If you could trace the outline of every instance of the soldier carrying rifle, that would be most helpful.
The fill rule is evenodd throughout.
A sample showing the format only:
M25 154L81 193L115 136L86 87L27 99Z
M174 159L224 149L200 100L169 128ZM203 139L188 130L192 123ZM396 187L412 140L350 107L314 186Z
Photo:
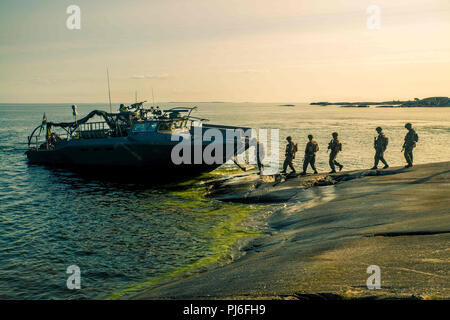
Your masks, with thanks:
M336 164L339 168L339 171L341 171L343 167L343 165L336 161L337 154L341 151L342 151L342 144L338 139L338 133L333 131L332 135L333 139L329 142L328 149L331 151L329 157L329 164L332 170L331 169L330 173L336 173L335 166Z
M286 170L289 165L290 169L291 167L292 173L296 173L296 171L293 165L293 159L295 158L295 154L297 151L297 144L295 144L292 140L291 136L289 136L285 139L289 142L286 146L285 155L285 160L283 166L283 171L280 173L286 173Z
M375 160L373 169L377 169L377 167L380 160L384 165L383 169L386 169L390 167L384 158L384 153L387 147L388 143L388 139L384 134L381 127L377 127L376 130L378 132L378 136L374 138L374 142L375 154L374 160Z
M404 156L407 162L407 164L404 168L408 168L413 166L413 150L416 146L416 142L418 142L418 135L412 127L412 123L408 123L404 125L408 132L405 137L405 140L403 145L402 152L404 151Z

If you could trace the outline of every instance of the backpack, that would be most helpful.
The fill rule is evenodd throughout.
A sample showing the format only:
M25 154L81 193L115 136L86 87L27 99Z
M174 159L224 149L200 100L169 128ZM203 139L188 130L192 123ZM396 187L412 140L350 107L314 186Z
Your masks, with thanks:
M298 146L297 143L295 143L292 148L292 159L295 159L295 155L298 150Z
M414 134L414 141L417 142L418 142L419 138L417 133L415 131Z
M383 146L385 150L386 149L388 145L389 139L388 141L388 137L384 136L383 142Z
M329 142L328 149L331 149L331 151L334 151L333 148L334 147L336 147L337 151L342 151L342 143L341 143L338 141L337 141L335 146L334 145L334 141L333 139Z
M314 152L318 152L319 150L319 146L316 142L316 144L314 144L314 148L315 148Z

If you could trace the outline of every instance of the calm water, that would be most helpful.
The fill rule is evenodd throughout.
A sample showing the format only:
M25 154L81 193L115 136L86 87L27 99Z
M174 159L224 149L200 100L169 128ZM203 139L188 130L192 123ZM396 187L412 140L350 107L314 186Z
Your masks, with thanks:
M198 186L175 185L154 187L142 185L97 181L59 170L27 165L25 154L27 137L35 126L39 124L44 111L50 121L72 120L70 105L0 105L0 262L0 299L61 299L104 298L146 283L198 267L204 267L231 254L230 248L237 239L265 231L256 217L268 207L230 204L204 199L201 195L204 190ZM316 163L320 171L328 170L326 148L331 132L336 131L340 133L344 151L339 156L346 169L366 168L373 165L373 139L376 126L381 125L390 139L386 159L392 165L403 165L403 158L400 151L405 131L404 122L412 122L420 137L415 153L415 163L450 161L450 108L434 109L383 109L377 108L361 109L330 107L313 107L302 104L292 107L280 107L275 104L216 104L200 103L197 115L208 118L215 123L280 129L280 149L284 149L284 136L291 135L303 151L307 134L312 133L321 146ZM82 275L82 289L73 291L66 288L66 268L74 264L80 267ZM107 110L105 105L79 105L79 111L82 116L94 108ZM300 151L295 164L300 167L302 156Z

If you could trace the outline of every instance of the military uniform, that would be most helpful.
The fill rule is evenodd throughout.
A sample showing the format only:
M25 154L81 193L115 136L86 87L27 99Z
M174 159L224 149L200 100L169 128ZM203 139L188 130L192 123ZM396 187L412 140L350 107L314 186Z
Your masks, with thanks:
M283 166L283 171L281 172L285 173L288 166L289 166L294 173L296 172L292 162L295 157L295 145L293 141L291 141L286 145L285 156L285 160Z
M314 140L312 140L307 143L305 150L305 155L303 165L303 172L305 175L308 165L311 165L311 167L314 171L314 173L318 173L315 166L315 162L316 152L319 151L319 147L317 142Z
M389 167L387 163L384 158L384 153L387 147L388 143L388 139L384 134L383 132L379 132L378 138L377 136L374 141L375 154L374 161L375 159L374 166L375 169L378 165L379 161L380 161L384 164L386 168Z
M332 170L332 172L336 172L335 168L335 164L336 165L342 170L343 165L342 165L336 161L337 154L342 150L342 145L338 139L336 138L335 138L331 140L327 148L331 150L329 157L329 163L330 167Z
M414 147L415 149L418 138L417 134L414 129L410 128L408 132L405 137L405 141L403 145L404 151L404 156L408 164L408 166L412 166L413 164L413 149Z
M257 164L259 173L261 173L263 168L264 168L263 161L265 157L265 152L264 145L258 141L256 141L255 154Z

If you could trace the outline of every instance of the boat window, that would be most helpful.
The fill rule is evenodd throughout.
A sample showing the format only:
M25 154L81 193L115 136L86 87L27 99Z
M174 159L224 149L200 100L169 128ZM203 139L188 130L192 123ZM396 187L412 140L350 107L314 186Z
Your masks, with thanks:
M135 132L145 132L146 130L146 123L136 123L134 126L132 131Z
M144 122L140 123L136 123L133 127L133 130L131 130L135 133L144 132L155 132L157 127L157 122Z
M157 122L148 122L147 124L146 131L149 132L155 132L157 128L158 124Z
M164 131L168 130L167 131L171 130L172 122L164 121L160 123L159 127L159 131Z
M177 129L182 128L183 124L183 122L181 121L173 121L173 128Z
M171 131L177 129L183 128L185 126L184 121L180 120L175 120L177 121L164 121L160 122L158 130L161 131Z

